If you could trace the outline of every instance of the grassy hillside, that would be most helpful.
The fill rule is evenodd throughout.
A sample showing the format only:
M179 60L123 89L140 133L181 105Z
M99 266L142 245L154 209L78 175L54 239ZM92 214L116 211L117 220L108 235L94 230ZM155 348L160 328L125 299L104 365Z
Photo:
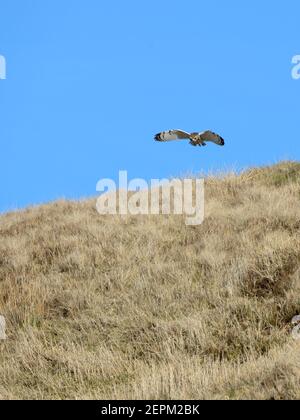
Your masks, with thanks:
M95 209L95 201L77 202L63 201L0 216L0 313L6 317L8 340L0 342L0 398L207 398L260 398L267 399L300 398L300 343L291 338L291 318L300 313L300 163L284 162L274 166L246 171L240 175L230 174L223 177L207 177L206 182L206 219L201 226L187 227L182 216L144 216L121 218L117 216L100 216Z

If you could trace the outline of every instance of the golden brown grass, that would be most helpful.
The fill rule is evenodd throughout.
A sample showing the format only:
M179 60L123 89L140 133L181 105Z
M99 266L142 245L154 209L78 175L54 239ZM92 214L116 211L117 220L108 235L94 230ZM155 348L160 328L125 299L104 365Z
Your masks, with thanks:
M95 209L95 199L84 202L60 202L2 215L0 219L0 313L6 317L8 339L0 343L0 399L156 398L294 399L300 398L300 343L291 339L290 322L293 316L300 313L300 163L284 162L271 167L249 170L239 175L234 174L206 178L206 218L202 225L194 227L185 226L183 216L142 216L138 217L100 216Z

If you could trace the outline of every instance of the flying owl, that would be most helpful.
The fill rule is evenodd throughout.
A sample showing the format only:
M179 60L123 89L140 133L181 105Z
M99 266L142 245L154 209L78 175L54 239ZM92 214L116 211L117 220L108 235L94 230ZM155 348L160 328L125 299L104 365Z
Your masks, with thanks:
M220 146L224 146L225 142L223 138L219 135L209 130L201 132L196 132L190 133L180 130L170 130L159 133L154 137L156 141L165 142L175 140L189 140L189 143L193 146L205 146L207 142L212 142Z

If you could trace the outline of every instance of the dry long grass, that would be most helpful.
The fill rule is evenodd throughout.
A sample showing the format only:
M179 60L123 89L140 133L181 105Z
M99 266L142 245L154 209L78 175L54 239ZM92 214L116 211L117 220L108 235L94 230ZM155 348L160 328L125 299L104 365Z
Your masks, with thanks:
M300 163L284 162L271 167L247 171L239 175L229 174L223 177L209 177L206 181L206 218L202 225L188 228L180 216L146 216L122 218L115 216L99 216L95 209L95 201L77 202L58 202L0 216L0 313L6 317L8 339L0 343L0 399L156 398L296 399L300 397L300 343L291 339L290 322L293 316L300 313Z

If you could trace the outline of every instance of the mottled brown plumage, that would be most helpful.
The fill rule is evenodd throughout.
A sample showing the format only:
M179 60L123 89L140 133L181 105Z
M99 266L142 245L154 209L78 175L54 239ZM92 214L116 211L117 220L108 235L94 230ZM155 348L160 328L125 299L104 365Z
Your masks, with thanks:
M175 140L189 140L190 144L194 146L205 146L207 141L212 142L220 146L224 146L225 142L223 138L219 135L209 130L201 132L197 132L189 133L182 130L170 130L166 131L156 134L154 138L156 141L165 142Z

